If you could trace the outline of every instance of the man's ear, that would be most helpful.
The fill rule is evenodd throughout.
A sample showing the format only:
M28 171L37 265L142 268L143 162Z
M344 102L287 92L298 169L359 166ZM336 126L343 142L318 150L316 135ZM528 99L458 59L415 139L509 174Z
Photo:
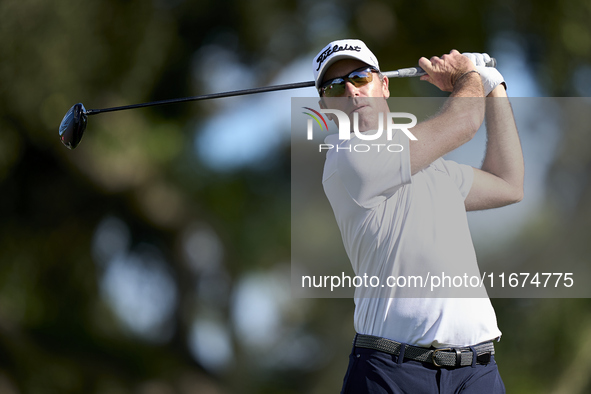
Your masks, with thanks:
M384 98L389 98L390 96L389 85L389 81L388 77L384 76L383 79L382 87Z

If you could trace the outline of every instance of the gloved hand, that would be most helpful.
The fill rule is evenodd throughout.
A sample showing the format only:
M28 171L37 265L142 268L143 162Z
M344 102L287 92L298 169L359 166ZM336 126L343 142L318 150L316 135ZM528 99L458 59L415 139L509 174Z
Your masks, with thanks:
M503 83L506 89L506 83L503 77L497 69L493 67L486 67L486 63L487 63L492 59L489 55L485 53L461 53L470 59L475 65L477 70L480 74L484 89L485 96L488 96L492 90L494 90L499 84Z

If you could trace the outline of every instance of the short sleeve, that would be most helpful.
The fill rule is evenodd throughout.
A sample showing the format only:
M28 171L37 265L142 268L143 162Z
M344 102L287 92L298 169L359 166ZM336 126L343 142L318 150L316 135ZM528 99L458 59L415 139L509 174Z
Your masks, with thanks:
M373 208L392 196L404 185L411 182L410 160L408 138L400 131L396 131L389 141L385 132L377 140L363 140L353 137L349 140L340 141L336 164L338 173L345 188L353 200L359 205L365 208Z
M444 170L447 173L458 188L463 198L465 199L470 191L473 182L474 176L474 170L471 166L463 164L458 163L450 160L440 159L440 163Z

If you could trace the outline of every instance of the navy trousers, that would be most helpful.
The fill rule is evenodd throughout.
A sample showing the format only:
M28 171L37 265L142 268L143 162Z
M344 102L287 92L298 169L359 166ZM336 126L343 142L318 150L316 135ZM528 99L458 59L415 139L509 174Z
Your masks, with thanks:
M411 394L451 393L476 394L505 394L505 388L493 357L488 365L474 364L470 366L451 368L444 367L440 368L432 364L407 359L401 360L396 356L376 350L354 347L349 358L349 363L341 393L346 394L353 393L357 394L368 393Z

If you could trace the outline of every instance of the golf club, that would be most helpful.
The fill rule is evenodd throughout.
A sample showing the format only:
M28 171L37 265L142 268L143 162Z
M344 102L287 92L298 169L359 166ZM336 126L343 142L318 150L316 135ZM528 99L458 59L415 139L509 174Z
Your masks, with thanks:
M75 149L81 140L87 125L87 117L95 114L125 110L145 107L163 105L183 102L230 97L275 91L295 89L316 86L314 81L308 82L292 83L280 85L240 90L196 96L150 102L124 106L99 109L94 109L86 110L82 103L78 103L71 107L64 117L59 127L59 135L62 142L68 149ZM381 73L389 78L396 78L417 77L427 74L421 67L412 67ZM491 57L491 61L486 64L487 67L496 67L496 60Z

